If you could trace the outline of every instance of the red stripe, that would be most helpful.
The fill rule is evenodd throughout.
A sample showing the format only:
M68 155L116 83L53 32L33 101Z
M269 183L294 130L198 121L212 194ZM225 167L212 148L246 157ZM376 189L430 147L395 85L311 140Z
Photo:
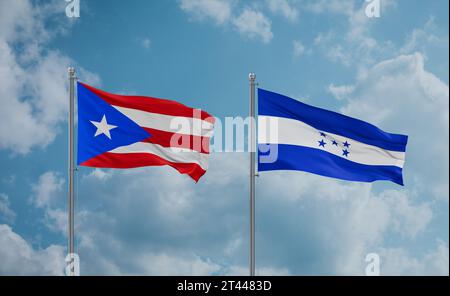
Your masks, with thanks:
M142 141L143 142L151 143L160 145L164 147L172 147L185 148L193 150L202 153L209 154L210 137L205 137L197 136L175 133L168 132L150 128L142 127L145 130L152 136ZM172 142L172 137L176 137L173 144Z
M82 85L97 95L111 105L116 106L140 110L148 112L169 115L171 116L194 117L194 110L200 111L200 114L196 115L197 117L214 124L215 120L211 115L204 111L188 107L182 104L172 100L162 99L150 97L138 96L129 96L112 94L95 88L86 84L79 82Z
M81 166L104 168L119 168L123 169L128 168L132 168L148 166L159 166L168 165L176 169L180 173L189 175L196 182L207 172L201 168L198 164L192 163L178 163L170 162L156 155L148 153L125 153L123 154L106 152L88 160L82 163Z

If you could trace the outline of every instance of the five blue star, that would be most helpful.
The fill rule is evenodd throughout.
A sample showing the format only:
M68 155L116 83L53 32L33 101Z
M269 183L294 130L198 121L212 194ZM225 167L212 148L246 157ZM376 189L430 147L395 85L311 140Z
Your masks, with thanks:
M343 156L348 157L348 155L350 152L346 149L344 149L343 152Z
M346 141L341 144L345 147L342 151L343 153L342 155L348 158L350 152L348 148L349 148L351 144L346 140ZM325 148L326 143L327 144L324 140L325 139L321 139L319 142L318 140L319 146ZM337 141L333 139L331 139L331 144L335 146L339 147L339 145ZM319 132L322 137L326 137L326 134L323 132Z

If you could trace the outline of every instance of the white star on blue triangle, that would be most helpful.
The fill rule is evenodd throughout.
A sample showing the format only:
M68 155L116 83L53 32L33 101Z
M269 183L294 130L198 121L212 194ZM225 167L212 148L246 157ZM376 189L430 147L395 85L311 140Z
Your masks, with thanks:
M77 84L78 96L78 152L77 163L80 164L92 158L121 146L129 145L151 137L149 133L129 118L120 112L101 98L79 83Z

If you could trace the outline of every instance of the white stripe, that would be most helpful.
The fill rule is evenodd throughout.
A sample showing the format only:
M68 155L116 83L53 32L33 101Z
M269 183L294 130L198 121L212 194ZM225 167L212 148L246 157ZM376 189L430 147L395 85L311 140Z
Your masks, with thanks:
M176 116L166 115L157 113L153 113L135 109L113 106L116 109L128 117L140 126L174 133L179 133L189 135L211 137L214 125L211 123L199 118Z
M138 142L130 145L119 147L108 152L115 153L148 153L156 155L170 162L181 163L195 163L199 165L202 169L207 170L208 166L208 154L201 153L190 150L191 149L170 147L168 148L160 146L160 145L142 142Z
M320 134L321 131L303 122L287 118L267 116L258 116L258 143L263 144L284 144L309 147L323 150L338 156L360 164L373 165L382 165L403 167L405 156L404 152L386 150L375 146L366 144L355 140L338 135L325 132L326 136L324 139ZM343 156L343 142L348 141L350 144L348 157ZM326 143L325 148L320 147L318 142L323 138ZM332 140L337 141L339 146L332 145Z

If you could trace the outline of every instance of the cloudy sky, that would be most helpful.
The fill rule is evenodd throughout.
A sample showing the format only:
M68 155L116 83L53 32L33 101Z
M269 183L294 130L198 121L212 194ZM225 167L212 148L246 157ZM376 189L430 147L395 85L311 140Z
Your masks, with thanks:
M0 274L63 274L66 248L67 148L67 66L75 65L80 80L111 92L172 98L193 107L199 107L222 119L226 116L245 116L248 112L248 72L255 71L261 87L288 95L308 103L366 120L389 132L409 135L404 187L387 182L370 184L345 182L298 172L272 172L261 174L257 181L257 273L271 275L364 275L366 254L377 253L381 259L381 275L440 275L449 273L449 21L447 0L382 0L381 18L371 19L364 14L365 0L271 0L249 1L240 0L106 1L81 0L81 18L70 19L65 16L65 1L0 0ZM212 153L208 173L197 183L169 168L151 168L124 170L79 169L76 179L76 249L81 257L81 274L211 275L248 273L248 157L242 153Z

